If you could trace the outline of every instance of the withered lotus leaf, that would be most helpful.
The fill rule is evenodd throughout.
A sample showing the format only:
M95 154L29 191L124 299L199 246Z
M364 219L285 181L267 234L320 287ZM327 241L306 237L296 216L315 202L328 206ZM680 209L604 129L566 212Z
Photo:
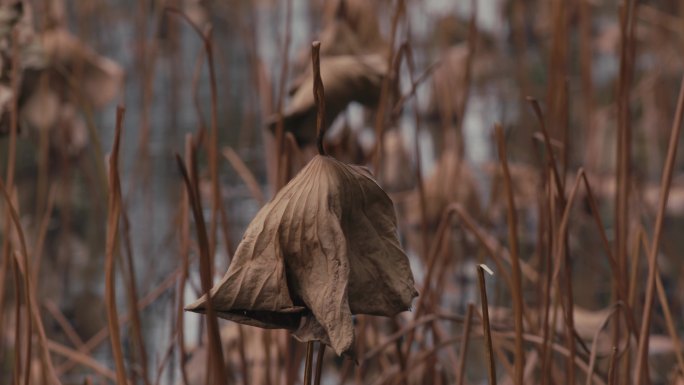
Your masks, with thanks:
M227 272L222 279L210 292L212 304L219 317L254 326L289 329L301 341L319 340L332 346L337 354L351 353L354 337L352 314L365 314L392 316L409 309L413 298L417 295L407 256L402 250L397 237L396 218L393 203L364 168L345 164L327 156L315 156L269 203L260 210L245 232ZM198 312L205 311L206 295L185 309Z
M325 116L326 128L330 126L338 115L345 110L350 103L357 102L367 107L375 107L378 103L381 91L382 82L387 72L387 60L382 55L374 54L366 55L347 55L322 57L320 63L321 76L325 92ZM298 87L294 90L288 106L284 111L284 129L293 133L299 145L312 144L316 138L316 122L317 108L312 91L314 82L313 73L309 69L298 82ZM274 115L268 119L267 124L271 131L275 133L278 117Z

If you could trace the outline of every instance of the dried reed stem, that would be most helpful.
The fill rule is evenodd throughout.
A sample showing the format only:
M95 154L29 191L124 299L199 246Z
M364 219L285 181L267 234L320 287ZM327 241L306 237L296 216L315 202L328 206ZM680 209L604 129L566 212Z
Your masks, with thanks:
M198 182L196 178L194 155L194 151L188 162L193 166L189 169L193 170L193 179L191 180L184 163L178 154L176 157L177 165L182 174L195 221L200 252L200 269L202 292L209 298L206 302L206 321L209 344L209 359L207 362L207 379L213 378L213 384L225 384L227 380L225 371L223 355L217 319L210 296L212 281L210 250L209 240L207 235L199 193Z
M117 374L101 364L96 360L92 358L88 355L72 349L57 342L48 339L47 344L48 349L53 353L67 358L72 361L76 362L92 370L96 373L113 381L117 381Z
M184 334L184 296L186 284L189 275L190 243L190 232L189 201L188 192L183 188L181 199L180 214L180 244L181 272L178 283L178 294L177 317L176 325L177 331L177 338L180 356L180 365L181 379L184 385L189 385L189 379L185 364L186 350ZM185 139L185 157L187 160L191 159L192 153L192 134L186 134ZM186 167L191 168L189 163Z
M628 0L622 6L620 12L620 65L616 96L617 110L617 165L617 186L615 200L615 210L614 219L616 258L619 270L618 279L627 276L627 241L630 222L630 209L629 205L631 182L631 125L630 92L633 75L634 47L634 25L635 1ZM614 326L613 345L618 346L621 332L619 319ZM616 361L616 374L618 374L620 362ZM614 282L615 291L619 290L618 283ZM642 378L635 378L636 383L641 383ZM637 364L637 368L641 367L642 363ZM649 383L650 379L645 380Z
M384 119L386 104L390 95L391 80L388 73L383 79L375 120L375 138L376 142L373 152L373 168L377 178L379 177L380 169L380 163L382 159L384 130ZM398 25L400 17L405 14L405 0L397 0L395 10L392 19L389 50L387 60L387 70L391 69L395 53L395 47Z
M668 332L672 340L674 353L676 359L679 367L680 375L684 375L684 358L682 355L682 346L669 305L666 292L662 282L660 274L656 272L656 284L657 292L660 304L663 311Z
M292 18L292 0L285 0L286 11L284 36L282 58L282 64L279 79L279 84L277 100L276 111L278 117L275 134L276 156L276 191L286 184L285 172L280 166L284 152L284 117L283 110L287 76L289 68L289 54L291 42Z
M121 106L117 108L115 137L109 160L109 195L107 229L105 271L105 298L111 347L116 368L117 384L127 384L127 378L121 341L116 302L115 261L115 251L117 247L119 219L121 207L121 195L118 166L121 134L125 109Z
M223 147L222 153L246 185L252 195L260 206L265 203L264 195L262 190L253 174L235 151L230 147Z
M657 215L655 222L654 231L648 256L648 276L646 286L646 295L644 301L641 329L636 360L636 365L634 381L639 384L647 370L647 356L649 341L649 330L651 321L654 292L656 284L657 266L657 256L659 248L660 239L662 234L663 222L670 189L678 145L684 111L684 77L681 83L677 106L670 137L667 154L662 176L659 203Z
M133 339L137 348L138 358L141 370L141 374L144 384L151 385L149 379L147 353L145 347L142 330L140 313L137 308L138 294L135 269L133 258L133 249L130 234L130 223L125 209L121 208L120 212L123 225L125 256L122 261L124 266L123 270L127 275L127 282L126 286L128 294L129 304L129 311L131 315L131 328L133 335Z
M480 293L483 325L483 332L485 339L487 358L488 377L490 385L496 385L497 381L495 364L493 355L492 340L489 318L486 288L484 277L484 269L481 264L477 268ZM516 337L517 339L517 332Z
M465 323L463 329L462 340L459 353L459 361L457 365L457 375L455 383L457 385L463 385L465 376L464 377L467 354L471 326L474 310L474 306L471 302L468 306L465 319Z
M514 384L519 385L523 384L525 361L525 354L522 337L523 331L523 314L524 310L522 288L522 282L518 250L517 214L514 201L512 183L508 163L503 128L498 123L495 127L499 156L504 175L504 186L506 194L508 206L508 217L509 249L510 247L512 274L512 292L514 320L514 324L516 336L515 344L516 344Z

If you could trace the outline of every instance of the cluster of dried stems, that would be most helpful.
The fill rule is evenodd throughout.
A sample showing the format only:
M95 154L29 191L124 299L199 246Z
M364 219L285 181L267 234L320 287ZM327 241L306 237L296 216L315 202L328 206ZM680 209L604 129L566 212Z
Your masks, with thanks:
M534 86L528 36L530 2L509 0L512 46L511 74L519 91L504 102L521 105L521 118L507 134L499 123L492 128L499 162L493 167L490 205L482 208L466 154L465 115L486 65L477 60L489 54L476 22L477 4L474 0L455 69L445 56L417 73L416 48L411 43L408 12L418 6L407 0L384 1L390 37L385 42L362 24L364 5L359 1L335 1L328 31L312 49L312 63L296 83L289 106L286 98L292 35L292 0L284 2L284 32L277 88L271 86L257 48L257 26L240 25L251 70L253 101L270 128L263 129L270 192L292 191L288 184L310 158L338 171L331 180L373 181L366 169L320 158L328 155L369 165L383 186L391 190L393 175L411 174L412 188L389 193L398 205L398 226L413 263L420 271L412 311L386 318L362 314L395 315L414 294L413 279L399 262L387 270L408 273L393 305L379 310L364 302L360 285L344 293L346 335L333 335L336 307L303 306L311 287L287 293L290 308L224 309L209 300L201 302L202 321L198 346L188 346L185 292L208 295L225 263L216 256L240 257L240 246L234 245L221 164L223 157L260 207L270 206L264 189L239 150L224 146L219 109L230 101L220 99L216 60L222 60L211 27L202 27L194 1L169 0L160 10L141 3L136 27L140 41L136 65L142 79L137 164L126 193L122 192L123 137L134 122L124 122L124 107L118 107L111 151L106 162L86 97L64 98L62 104L78 104L86 118L94 162L92 198L109 204L93 204L104 238L97 256L105 261L97 276L104 284L103 310L107 324L97 324L87 340L53 299L41 296L41 280L50 272L40 268L48 230L58 205L63 226L70 226L69 201L69 168L91 158L60 155L60 178L52 178L46 135L41 137L35 213L27 212L17 176L21 119L27 109L17 97L4 105L0 133L1 194L0 315L0 381L15 384L117 383L122 384L318 384L322 383L423 384L621 384L684 383L684 354L680 343L679 295L661 275L663 265L677 266L671 247L665 252L666 218L680 192L673 187L684 107L684 79L680 65L676 71L682 80L669 132L647 132L652 143L669 136L656 197L646 203L646 182L636 174L634 107L663 75L646 73L637 83L636 49L655 36L638 34L639 23L659 26L680 38L684 33L676 20L653 7L628 0L617 9L619 71L608 113L598 111L599 90L593 79L592 1L553 1L544 5L548 43L545 83ZM183 157L176 155L178 202L174 270L143 295L137 277L129 208L134 190L144 190L143 199L153 199L147 181L153 170L150 143L154 77L159 47L148 37L149 20L163 21L169 39L178 44L183 25L201 40L191 86L199 124L184 139ZM359 158L352 147L325 136L326 129L352 100L369 109L376 142ZM433 137L441 146L434 176L423 177L419 140L431 117L421 109L417 90L434 77L438 121ZM413 111L414 161L391 166L399 151L390 145L400 118ZM32 72L22 70L18 31L10 35L8 84L2 84L16 96ZM603 115L614 117L614 168L605 173L596 150L606 145ZM164 347L145 337L149 322L170 322L172 335ZM205 61L210 98L209 125L205 124L199 93ZM583 297L584 286L609 287L602 301ZM368 36L335 45L347 28L368 31ZM579 84L573 82L571 38L577 36ZM382 190L358 189L373 202L390 202ZM171 302L165 318L153 318L147 308ZM64 86L75 94L86 71L77 72ZM368 298L392 285L384 282L366 286ZM458 90L438 86L456 70ZM226 318L253 325L284 328L289 330L260 329L218 319ZM508 160L526 155L536 165L522 166ZM464 275L479 281L470 288L455 282ZM395 232L394 211L388 210L386 227ZM398 243L395 233L380 237L383 245ZM326 355L325 345L355 358ZM463 299L474 289L481 307ZM343 228L335 242L354 242ZM365 202L366 196L358 202L340 199L344 208ZM174 81L172 103L178 103L179 85ZM308 321L307 327L290 326L291 319ZM654 358L656 353L667 357L665 368ZM530 95L543 94L545 107ZM183 69L172 65L175 80ZM321 341L314 361L314 340ZM249 121L246 129L261 132Z

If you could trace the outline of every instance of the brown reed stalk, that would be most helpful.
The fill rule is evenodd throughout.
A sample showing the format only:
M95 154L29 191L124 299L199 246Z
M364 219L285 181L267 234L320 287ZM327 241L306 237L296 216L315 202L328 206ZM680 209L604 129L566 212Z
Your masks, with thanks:
M471 303L469 303L467 309L463 331L461 339L462 340L459 353L459 361L457 364L457 376L455 382L456 385L463 385L465 376L465 369L468 347L470 336L470 331L474 310L474 305Z
M674 319L669 305L667 296L660 274L656 272L656 285L659 302L663 311L667 329L672 341L675 358L679 367L680 375L684 375L684 358L682 354L682 344L676 328Z
M545 177L544 189L545 199L542 197L544 213L543 218L546 229L544 256L544 273L543 287L541 288L543 309L541 317L541 326L543 342L541 349L541 366L540 371L541 381L541 385L546 385L551 375L552 363L550 360L550 352L548 344L551 340L549 336L550 309L552 300L551 295L552 277L551 279L553 260L552 256L553 242L553 230L555 213L553 196L552 192L553 186ZM552 172L547 168L543 168L543 173L546 177Z
M61 312L59 308L54 302L49 299L44 299L42 305L47 310L63 331L64 336L66 336L68 341L77 348L82 347L84 343L78 334L74 329L65 315Z
M594 220L602 242L603 247L611 267L613 274L613 278L617 285L617 298L622 301L622 305L625 309L624 314L629 331L638 339L638 330L634 316L632 305L633 301L630 300L629 290L621 276L619 276L619 266L610 246L600 214L597 202L586 173L582 173L582 178L589 204L591 213Z
M390 96L392 80L388 73L383 79L375 120L375 136L376 140L373 152L373 169L377 178L379 179L381 170L380 166L382 159L384 130L385 108ZM390 37L390 42L387 60L387 68L390 69L394 60L395 52L395 47L399 20L406 12L406 7L405 0L397 0L396 5L392 19Z
M181 273L178 282L178 299L176 324L177 332L177 341L180 358L180 369L183 385L189 385L189 381L185 363L186 351L184 332L184 293L189 273L190 235L189 200L188 193L184 188L181 195L180 218L180 245ZM192 134L187 133L185 137L185 157L186 161L192 158ZM186 164L187 169L191 169L190 164Z
M563 206L565 203L565 198L563 184L564 186L564 181L561 177L558 169L558 165L550 136L547 128L542 110L538 100L527 96L527 100L532 107L536 117L537 117L543 137L546 151L548 156L548 164L553 173L556 191Z
M425 189L422 172L422 167L420 145L421 121L417 95L412 98L413 104L415 129L414 130L414 146L415 168L416 184L419 200L421 228L422 258L427 258L429 251L429 236L427 218L427 205L425 193ZM412 48L408 42L405 42L401 45L399 53L404 52L406 62L408 69L411 88L414 93L417 86L416 79L414 79L414 73L415 67ZM401 110L399 102L392 111L393 119L397 119Z
M517 216L513 193L511 177L508 165L504 134L502 126L497 124L495 128L499 156L504 176L504 186L506 194L508 206L508 236L511 258L512 276L512 290L514 321L514 325L517 337L516 338L515 371L514 383L517 385L522 385L523 381L525 362L525 355L522 336L523 332L523 317L524 309L522 289L522 282L520 266L520 259L518 253L519 248L518 243Z
M148 370L148 365L147 354L144 342L140 314L137 308L138 294L135 269L133 258L133 249L130 234L130 224L126 210L122 207L120 210L121 221L123 226L124 258L122 258L123 266L122 270L126 279L126 286L128 297L129 312L131 315L131 328L133 336L133 340L136 345L142 380L145 385L151 385Z
M14 348L14 358L13 373L12 377L13 381L13 385L19 385L21 380L22 358L21 351L22 347L21 318L21 286L18 269L18 262L13 258L8 255L8 258L11 262L13 276L15 297L15 322L14 339L15 343ZM27 359L26 366L31 365ZM28 344L30 347L30 338ZM30 320L28 322L30 325Z
M32 274L32 282L38 282L45 238L48 230L48 226L53 213L56 193L56 188L53 184L50 188L47 194L47 204L45 209L43 212L43 216L41 220L35 245L36 245L33 251L34 258L34 262Z
M582 113L582 122L586 136L585 147L589 151L585 151L584 160L585 167L590 171L595 171L595 155L597 133L594 128L594 90L592 76L592 56L591 13L592 11L589 0L578 0L578 6L579 52L580 75L581 89L582 94L581 101L583 110Z
M117 247L119 219L121 207L120 185L118 165L121 135L125 110L121 105L117 108L115 137L109 161L109 195L106 246L105 275L105 299L112 353L115 363L118 384L127 384L127 379L123 353L121 345L120 330L116 305L115 258L115 251Z
M284 98L286 86L287 76L289 68L289 55L291 42L292 16L292 0L286 0L285 5L286 10L285 21L285 26L283 46L281 72L280 71L276 111L278 117L275 134L276 156L275 160L277 173L276 178L276 191L283 187L286 183L285 174L279 165L282 161L285 149L284 144L284 116L283 112L284 104Z
M62 356L78 363L90 369L99 375L105 377L111 381L117 382L117 374L88 355L72 349L57 342L52 340L47 340L47 348L53 353Z
M567 231L565 228L562 242L557 243L559 259L565 266L563 279L565 296L564 295L565 303L562 303L565 314L566 325L567 329L566 336L566 340L571 354L567 362L567 369L569 376L568 382L574 383L575 373L574 369L575 343L576 339L587 350L588 350L581 339L577 335L574 325L574 306L572 280L572 272L571 261L568 256ZM555 157L550 136L544 122L544 117L540 106L537 100L529 97L527 99L531 105L539 122L543 137L546 150L548 153L548 167L551 169L561 210L567 209L567 205L564 188L565 178L561 177ZM564 164L567 164L565 157L567 153L566 144L563 147L565 152L564 157ZM564 110L560 109L560 117L564 119ZM567 128L564 128L564 137L567 133ZM550 237L551 244L555 240ZM566 142L568 138L564 138ZM543 362L546 358L542 358Z
M596 360L597 352L597 344L600 333L610 320L617 312L621 307L623 303L619 302L612 306L610 311L607 316L606 316L597 330L595 331L592 342L590 355L589 368L586 379L586 385L590 385L594 374L594 369Z
M516 79L519 86L521 99L530 94L530 87L527 73L526 72L528 68L527 55L529 51L527 46L526 29L526 18L527 8L526 1L522 0L513 0L511 9L512 13L512 23L513 45L516 51L514 56L515 60L516 74Z
M620 66L616 94L618 128L617 137L617 186L615 200L615 211L614 218L616 257L619 269L618 276L623 277L627 276L627 240L630 221L629 202L630 198L631 174L630 162L631 158L631 112L629 100L633 74L634 46L634 23L635 1L629 0L621 7L620 18ZM614 326L613 345L618 346L621 333L619 319ZM620 372L620 362L616 360L616 375ZM615 291L619 291L617 282L614 282ZM640 382L640 377L634 380Z
M487 362L489 385L496 385L497 381L495 364L492 352L492 338L491 334L487 298L486 287L484 277L484 269L482 265L478 265L477 270L481 301L483 333L485 337L485 341L487 356ZM517 332L516 337L517 339Z
M34 297L34 286L31 279L31 268L24 233L20 221L19 215L13 204L5 185L0 178L0 192L1 192L6 204L8 215L10 217L19 241L19 248L20 252L14 255L15 279L15 290L17 297L19 294L19 280L20 276L24 283L23 288L25 297L27 332L27 347L26 354L25 381L26 385L30 379L31 360L30 360L32 328L35 325L37 333L43 368L44 372L49 375L49 380L52 385L62 385L57 377L50 357L47 348L46 337L42 321L36 301ZM20 338L16 338L17 345L20 345ZM19 306L19 299L17 298L17 306Z
M638 382L642 381L643 375L648 375L647 364L647 354L649 342L649 333L656 282L657 268L657 256L659 249L659 245L662 233L663 222L670 189L681 129L682 121L684 114L684 77L681 83L677 106L670 137L667 154L662 176L658 210L654 226L654 231L648 256L648 276L646 286L646 292L642 317L640 337L638 343L635 374L634 380Z
M549 8L552 33L549 51L549 56L548 77L546 99L548 106L548 114L553 136L558 137L562 135L564 122L563 121L564 98L563 85L568 74L568 24L567 20L568 8L566 1L561 0L550 1Z
M316 361L316 367L315 372L314 381L313 385L320 385L321 383L322 372L323 366L323 361L326 348L326 345L320 342Z
M234 150L230 147L224 147L222 151L223 156L227 159L233 168L243 181L256 201L260 206L264 204L265 200L263 192L252 172L249 169L244 162Z
M9 117L9 130L6 171L5 179L8 192L14 191L14 179L16 156L16 146L18 130L18 97L11 98ZM0 310L4 309L4 295L7 272L11 261L11 248L9 236L3 237L2 252L2 263L0 266ZM20 59L17 38L17 34L16 29L12 31L12 39L13 43L11 52L12 56L12 62L10 74L11 87L13 95L19 95L19 78L18 69L20 65ZM9 214L4 217L3 228L4 234L10 234L11 221ZM5 333L0 333L0 346L4 346L3 335ZM0 317L0 330L4 330L3 325L4 317Z
M228 231L228 222L221 196L221 188L219 182L218 141L218 95L213 57L212 30L210 26L206 31L200 30L185 13L175 8L167 7L166 10L182 17L195 31L202 41L207 60L210 81L211 103L211 110L210 131L208 141L206 141L208 154L208 161L210 174L212 194L212 217L208 234L209 236L209 247L212 275L215 267L214 255L216 246L216 234L220 219L227 255L230 255L232 248Z
M195 221L200 253L200 270L202 289L203 295L209 295L212 285L212 275L209 240L207 234L200 200L196 169L196 164L193 153L189 160L194 176L192 180L180 156L176 155L177 166L180 170L184 180L193 215ZM207 384L225 384L227 379L225 371L223 355L217 318L211 302L207 300L205 321L207 326L207 330L209 343L209 359L207 362Z

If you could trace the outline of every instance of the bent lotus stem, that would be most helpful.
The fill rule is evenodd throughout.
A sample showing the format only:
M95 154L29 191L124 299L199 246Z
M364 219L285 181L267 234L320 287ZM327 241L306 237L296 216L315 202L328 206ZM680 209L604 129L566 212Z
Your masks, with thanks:
M314 41L312 44L312 52L311 50L313 73L314 78L313 89L314 98L317 108L316 127L317 137L316 142L319 155L327 155L323 145L323 140L325 133L325 103L324 88L320 73L320 41Z

